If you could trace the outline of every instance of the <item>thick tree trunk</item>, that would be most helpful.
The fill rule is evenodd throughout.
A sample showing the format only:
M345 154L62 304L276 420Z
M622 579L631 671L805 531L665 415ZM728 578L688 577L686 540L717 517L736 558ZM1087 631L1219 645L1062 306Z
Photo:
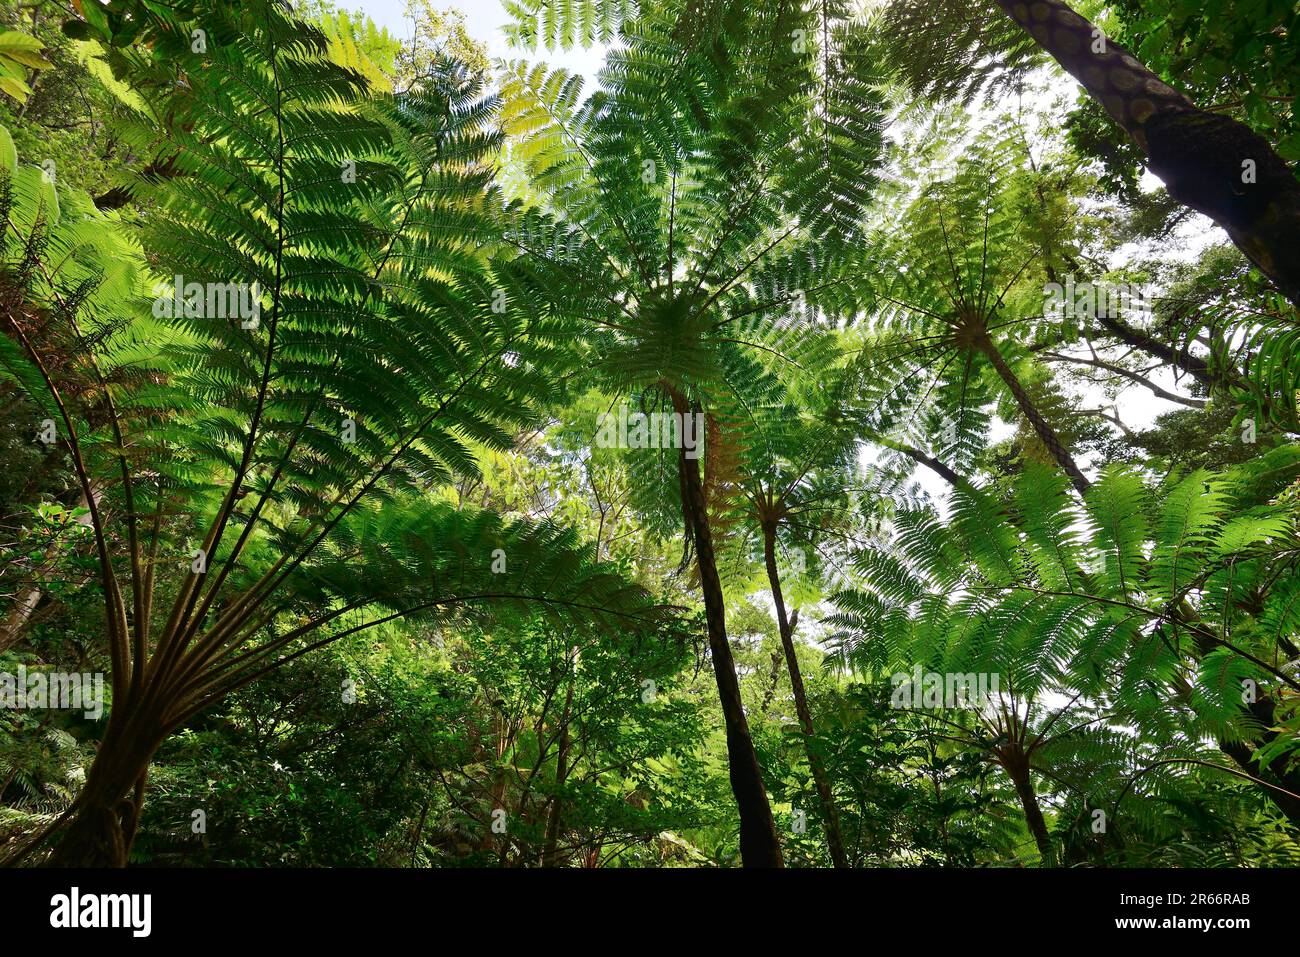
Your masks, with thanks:
M1002 10L1024 29L1123 127L1147 156L1149 168L1164 181L1172 197L1219 223L1242 252L1299 308L1300 299L1300 181L1265 139L1236 119L1200 109L1060 0L997 0Z
M115 708L115 714L130 716L118 721L110 714L109 725L87 776L85 785L76 800L70 822L62 830L57 844L45 864L54 867L126 867L143 803L146 778L151 760L168 733L158 715L158 709L146 706L131 708L125 701L122 708Z
M1242 768L1245 772L1265 781L1273 780L1290 794L1261 786L1261 790L1283 814L1294 827L1300 828L1300 800L1290 795L1300 793L1300 772L1293 770L1275 773L1263 767L1252 756L1256 748L1276 738L1278 732L1266 731L1260 741L1247 743L1238 741L1221 740L1217 743L1220 751ZM1274 709L1271 702L1261 700L1268 714L1272 715Z
M814 728L793 640L792 628L787 615L775 554L775 528L768 523L763 528L765 561L797 714L805 740L805 748L810 768L821 802L828 847L835 868L848 868L838 814L830 781L816 746Z
M740 851L744 867L783 867L783 861L774 821L744 710L733 658L726 634L724 598L716 564L704 490L697 459L689 458L683 442L678 454L679 474L684 512L694 544L705 607L711 658L726 730L730 779L740 818ZM691 414L691 408L680 394L673 394L674 410L681 415Z
M1092 484L1083 474L1055 431L1037 409L1028 393L994 343L985 335L978 340L978 348L988 359L1015 399L1022 413L1055 460L1069 478L1080 495L1085 494Z
M1040 853L1040 865L1047 866L1052 863L1053 853L1049 833L1033 785L1028 760L1022 749L1017 746L1006 751L1002 757L1003 765L1013 783L1022 807L1028 828L1034 839Z

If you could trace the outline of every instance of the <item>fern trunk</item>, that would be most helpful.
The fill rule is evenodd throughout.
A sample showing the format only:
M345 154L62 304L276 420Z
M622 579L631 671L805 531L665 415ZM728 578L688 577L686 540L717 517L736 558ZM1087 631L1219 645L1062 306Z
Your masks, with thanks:
M1145 153L1150 170L1164 181L1171 196L1221 225L1241 251L1295 304L1300 308L1300 245L1295 240L1300 233L1300 182L1263 137L1233 118L1203 110L1161 80L1123 48L1110 41L1092 23L1058 0L998 0L999 6L1088 91Z
M1066 474L1080 495L1084 495L1091 485L1055 431L1038 410L1028 393L995 344L986 335L978 341L978 348L988 359L1013 396L1020 410L1054 459Z
M1015 747L1003 755L1002 762L1013 784L1022 807L1027 826L1040 853L1040 865L1051 865L1053 854L1049 832L1033 785L1028 758L1020 747Z
M87 775L85 784L74 803L69 823L63 828L57 844L45 863L53 867L125 867L137 829L149 765L166 735L158 707L131 707L124 702L125 707L114 709L115 714L130 716L118 722L110 715L109 726Z
M792 630L786 610L775 554L775 527L765 523L763 528L765 561L797 714L804 737L805 749L811 772L821 803L829 852L836 868L848 868L848 864L831 783L815 744L815 732L793 640Z
M737 802L740 820L740 849L743 867L783 867L783 861L774 821L744 710L733 658L726 634L724 598L716 563L702 480L697 459L689 458L683 443L677 454L684 514L694 543L705 608L711 658L726 730L730 783ZM691 411L682 395L673 394L675 412L685 416Z

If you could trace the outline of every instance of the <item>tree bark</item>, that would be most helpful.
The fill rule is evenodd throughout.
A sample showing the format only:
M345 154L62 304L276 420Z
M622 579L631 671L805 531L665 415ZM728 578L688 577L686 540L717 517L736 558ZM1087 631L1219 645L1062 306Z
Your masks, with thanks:
M704 490L697 459L689 458L682 442L677 454L684 515L694 543L705 608L711 658L726 730L730 781L740 816L740 851L744 867L784 867L774 821L744 710L733 658L726 634L724 598L716 564ZM680 393L672 394L674 409L680 415L691 415L691 408Z
M780 665L783 658L783 652L773 652L771 656L771 668L769 673L768 684L760 705L760 711L766 713L773 699L779 679Z
M1002 763L1012 781L1023 809L1027 826L1034 839L1040 854L1040 866L1050 866L1053 859L1053 852L1049 833L1033 786L1028 758L1017 744L1002 755Z
M1171 196L1219 224L1243 253L1262 271L1293 304L1300 306L1300 182L1286 163L1258 133L1233 118L1200 109L1061 0L997 0L1000 7L1089 92L1147 155L1149 169L1164 181Z
M925 466L955 487L960 487L963 481L962 477L947 464L936 458L928 455L915 447L901 443L888 445L920 464Z
M498 712L494 714L495 735L494 747L496 760L489 792L489 819L480 843L480 851L491 852L497 847L492 827L493 821L492 814L497 810L505 810L506 797L508 785L505 769L501 765L507 749L507 730L504 716ZM499 866L505 867L505 861L503 856L499 862ZM509 839L504 841L506 852L509 848ZM506 822L507 832L509 827L509 818L507 814ZM497 711L495 703L492 710Z
M806 755L821 802L828 847L834 866L839 869L848 867L838 815L830 780L816 747L814 728L793 640L792 628L787 615L775 554L775 527L765 522L763 528L765 561L797 714L804 735Z
M6 651L20 640L38 605L43 594L40 588L32 586L23 590L18 594L0 626L0 652Z
M123 707L115 707L83 788L74 803L72 816L45 864L54 867L126 867L142 807L148 769L154 755L169 732L159 716L159 710L143 701L135 708L123 701Z
M547 867L555 867L559 864L558 843L562 817L562 798L558 792L564 785L569 773L568 761L570 749L570 737L569 724L571 717L574 677L571 676L561 717L562 727L557 758L555 784L557 791L550 803L545 834L542 864Z
M1055 431L1037 409L1028 393L997 347L986 334L979 338L978 347L991 363L1014 397L1022 413L1080 495L1084 495L1091 485Z

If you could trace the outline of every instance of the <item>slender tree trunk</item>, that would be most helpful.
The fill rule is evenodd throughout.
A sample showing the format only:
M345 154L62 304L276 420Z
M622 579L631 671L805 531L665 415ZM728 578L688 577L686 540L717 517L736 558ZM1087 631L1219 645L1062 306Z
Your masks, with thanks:
M557 791L550 803L545 835L542 865L548 867L558 866L558 840L561 826L563 801L558 791L564 786L569 772L568 761L570 749L570 739L569 724L572 705L573 689L573 681L571 678L568 689L561 719L563 723L558 750L555 783Z
M769 707L774 696L779 679L780 665L783 658L783 652L772 652L768 684L760 704L760 711L766 712Z
M1149 333L1114 317L1098 316L1096 321L1118 340L1163 361L1189 375L1214 396L1222 396L1232 403L1240 402L1233 394L1235 390L1249 391L1251 384L1234 366L1226 363L1212 367L1206 359L1192 354L1187 347L1176 348L1160 341ZM1256 396L1266 417L1276 422L1285 430L1295 432L1300 426L1294 414L1273 396L1265 392Z
M986 334L978 339L978 348L986 356L1014 397L1022 413L1055 460L1069 478L1077 491L1082 495L1086 493L1091 485L1055 431L1039 412L1028 393L997 347Z
M1286 163L1261 136L1237 120L1200 109L1060 0L997 0L1004 12L1023 28L1121 125L1147 156L1149 168L1164 181L1171 196L1221 225L1237 246L1295 304L1300 307L1300 184Z
M1124 344L1141 350L1154 357L1179 368L1195 379L1208 390L1216 389L1223 391L1232 383L1234 376L1226 370L1217 376L1213 374L1207 361L1193 354L1186 348L1177 349L1159 340L1144 330L1130 325L1119 318L1098 315L1097 322Z
M804 737L807 758L821 802L828 846L833 863L836 868L848 867L838 815L830 780L816 747L814 728L793 640L792 629L787 614L775 554L775 527L765 522L763 528L765 561L797 714Z
M410 850L408 866L414 868L416 865L429 810L432 801L426 800L422 808L418 819L412 831L409 843Z
M1055 432L1038 411L1020 382L997 348L988 337L984 336L979 343L980 350L991 362L1015 398L1020 409L1081 495L1087 492L1091 485L1060 441ZM1218 748L1248 773L1265 780L1271 775L1250 757L1255 748L1249 744L1225 740L1218 741ZM1261 786L1261 789L1292 823L1300 824L1300 802L1271 788ZM1254 719L1262 722L1264 728L1272 727L1272 704L1262 699L1249 710L1256 711ZM1300 773L1273 775L1286 790L1300 793ZM1184 609L1187 619L1195 618L1195 613L1189 607ZM1204 645L1200 650L1203 656L1213 648Z
M888 447L893 448L934 472L954 487L960 487L963 481L962 477L952 468L937 458L928 455L916 448L902 443L891 443Z
M1049 833L1033 786L1028 759L1020 747L1015 746L1004 753L1002 757L1003 766L1011 779L1023 809L1028 829L1033 837L1040 853L1040 865L1049 866L1054 858Z
M724 598L716 564L704 490L697 459L689 458L683 442L678 457L683 509L694 542L705 607L711 658L726 730L730 780L740 816L740 851L744 867L783 867L783 861L774 821L744 710L733 658L726 634ZM691 409L683 396L673 393L674 410L681 415L691 414Z
M489 818L480 845L480 851L491 852L496 848L495 836L492 829L493 813L498 810L505 810L505 802L508 784L505 771L500 765L507 749L507 735L505 718L498 713L494 718L496 729L494 746L497 767L494 771L490 792ZM510 823L507 815L506 826L508 831ZM509 848L509 843L506 839L504 847ZM503 858L499 863L504 866Z

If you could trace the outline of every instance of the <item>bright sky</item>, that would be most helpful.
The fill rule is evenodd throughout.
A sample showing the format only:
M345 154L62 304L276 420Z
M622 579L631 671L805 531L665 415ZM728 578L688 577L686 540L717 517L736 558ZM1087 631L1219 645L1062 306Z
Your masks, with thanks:
M543 52L540 57L509 48L500 29L511 19L498 0L434 0L433 5L438 9L453 7L465 14L467 31L487 45L489 56L507 59L544 59L550 64L563 67L587 77L586 88L588 92L594 84L594 78L603 63L604 49ZM339 0L337 5L349 9L358 9L368 14L377 25L385 27L396 37L406 39L410 38L410 23L405 16L406 0Z

